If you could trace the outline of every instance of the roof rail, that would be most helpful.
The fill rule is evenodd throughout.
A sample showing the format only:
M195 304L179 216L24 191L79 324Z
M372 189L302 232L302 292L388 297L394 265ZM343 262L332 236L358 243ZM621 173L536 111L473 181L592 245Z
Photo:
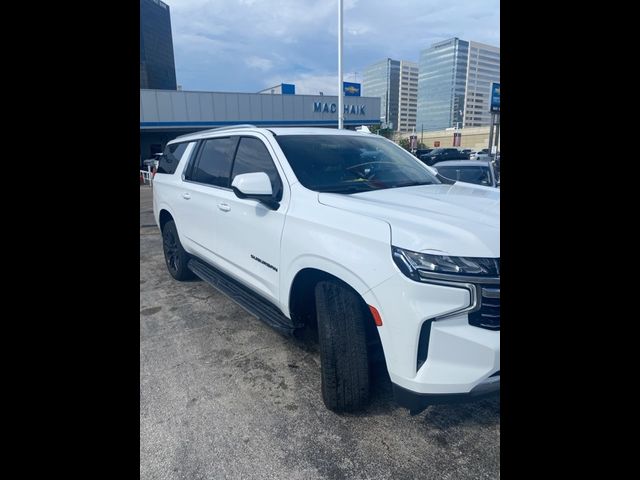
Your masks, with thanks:
M192 135L208 133L221 131L228 130L243 128L258 128L254 125L250 124L237 124L235 125L231 125L213 128L213 129L202 130L193 132L176 137L176 139Z
M239 124L235 125L232 125L220 127L211 130L214 131L218 131L234 129L241 128L257 128L255 125L251 124Z

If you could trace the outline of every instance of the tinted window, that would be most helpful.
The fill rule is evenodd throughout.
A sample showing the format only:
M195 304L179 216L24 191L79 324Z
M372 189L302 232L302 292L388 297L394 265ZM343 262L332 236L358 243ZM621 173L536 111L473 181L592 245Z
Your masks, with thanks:
M157 169L157 173L172 174L174 173L184 152L189 144L190 143L181 143L177 144L167 145L163 154L160 158L159 164Z
M348 194L381 189L440 183L423 165L420 161L402 148L385 139L376 136L342 135L329 135L278 135L276 138L295 174L302 185L314 191L344 193Z
M452 159L466 159L468 158L467 154L464 153L456 149L448 149L445 154L446 157Z
M236 139L227 137L206 140L200 150L199 157L194 169L190 172L189 179L193 181L223 187L229 187L229 178L233 154L235 147Z
M436 167L440 175L453 180L482 185L492 186L490 175L489 168L478 166L468 166L464 167L460 166L443 166L441 167Z
M256 138L244 137L240 140L233 167L232 182L236 175L247 173L262 172L267 174L271 180L272 190L278 201L282 198L282 184L280 178L270 155L266 147L262 141Z

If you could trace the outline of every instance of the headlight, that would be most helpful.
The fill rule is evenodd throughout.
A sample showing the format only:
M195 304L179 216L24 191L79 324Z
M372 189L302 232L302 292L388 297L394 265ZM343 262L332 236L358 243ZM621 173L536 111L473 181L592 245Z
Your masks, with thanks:
M424 281L430 278L439 278L460 276L471 277L499 277L500 258L457 257L442 255L435 255L410 251L396 247L392 247L392 255L395 263L405 275L417 281Z

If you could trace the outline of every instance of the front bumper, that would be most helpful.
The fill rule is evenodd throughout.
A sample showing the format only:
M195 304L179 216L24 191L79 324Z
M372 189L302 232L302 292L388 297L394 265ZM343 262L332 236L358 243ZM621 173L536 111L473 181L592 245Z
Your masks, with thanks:
M429 406L435 404L466 402L476 400L487 398L494 395L500 391L500 377L499 373L490 377L477 385L469 393L449 394L420 394L404 388L396 384L392 384L394 396L397 403L401 406L410 410L413 415L419 413Z
M499 390L500 350L500 331L483 328L470 324L468 307L474 302L473 295L467 289L449 285L438 285L413 281L399 273L363 295L365 301L378 309L384 325L378 328L390 377L400 404L412 394L418 397L419 403L430 403L473 398L479 395ZM423 326L428 327L426 336Z

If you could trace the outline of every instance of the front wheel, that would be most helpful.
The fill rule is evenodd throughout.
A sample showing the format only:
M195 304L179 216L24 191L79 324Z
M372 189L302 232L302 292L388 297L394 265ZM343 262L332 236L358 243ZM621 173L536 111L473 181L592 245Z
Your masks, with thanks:
M162 232L163 244L163 248L166 265L169 272L174 279L181 281L194 278L194 274L187 267L189 256L182 246L180 242L174 220L169 220L164 226Z
M318 283L315 291L321 364L322 395L325 405L331 410L338 412L351 412L364 409L369 401L369 367L365 321L372 321L364 303L354 291L339 282L329 280Z

